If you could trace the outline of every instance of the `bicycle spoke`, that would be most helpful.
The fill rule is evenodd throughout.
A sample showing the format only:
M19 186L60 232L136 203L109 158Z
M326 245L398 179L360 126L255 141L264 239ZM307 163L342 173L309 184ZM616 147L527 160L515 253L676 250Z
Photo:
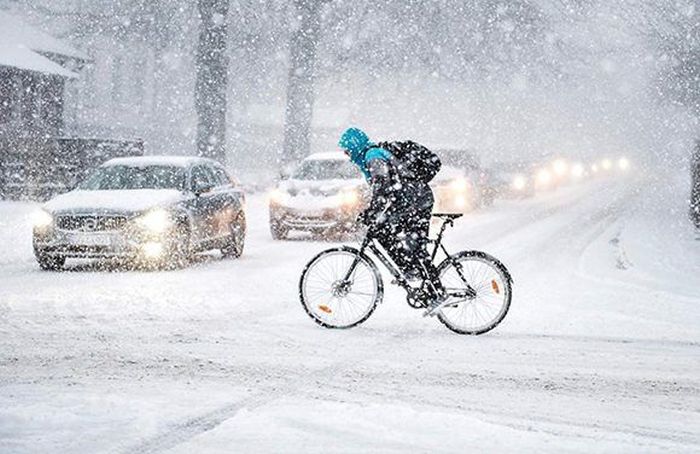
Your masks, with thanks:
M359 259L346 282L345 277L358 256L350 251L338 250L332 250L327 253L317 256L315 260L308 265L302 277L302 302L311 316L315 319L334 327L345 327L352 326L367 317L375 307L378 297L378 276L364 259Z

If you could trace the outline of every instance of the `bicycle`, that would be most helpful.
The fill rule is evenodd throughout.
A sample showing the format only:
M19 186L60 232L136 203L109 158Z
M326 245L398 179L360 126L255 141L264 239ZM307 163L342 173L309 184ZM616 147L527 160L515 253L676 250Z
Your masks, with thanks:
M413 308L430 310L427 298L426 286L430 280L424 279L420 287L413 287L373 237L371 228L358 248L343 246L322 251L309 261L302 272L299 284L299 292L302 305L307 313L315 322L324 327L342 329L357 326L369 318L383 298L383 281L377 265L367 253L368 251L385 266L394 278L394 283L402 287L407 293L407 303ZM442 251L446 257L436 268L448 298L435 312L442 324L458 334L478 335L492 330L503 320L509 309L512 297L512 278L506 267L497 259L488 254L478 251L463 251L453 255L448 252L442 243L444 232L463 214L449 213L436 213L432 215L442 221L437 238L429 240L431 261L435 262L438 251Z

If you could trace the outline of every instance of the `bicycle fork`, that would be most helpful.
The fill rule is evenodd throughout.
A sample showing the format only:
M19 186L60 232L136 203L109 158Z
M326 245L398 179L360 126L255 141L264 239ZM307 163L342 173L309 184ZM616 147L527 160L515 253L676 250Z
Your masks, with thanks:
M443 252L446 256L452 263L458 275L465 286L465 288L461 290L457 291L447 291L447 294L451 297L466 299L471 299L476 298L477 294L473 287L469 283L463 272L463 268L462 264L457 261L449 254L444 246L439 242L441 248ZM433 254L434 258L436 250Z
M366 237L363 242L360 248L358 254L354 258L348 270L342 280L341 283L348 286L352 284L351 277L361 258L370 241L368 237Z

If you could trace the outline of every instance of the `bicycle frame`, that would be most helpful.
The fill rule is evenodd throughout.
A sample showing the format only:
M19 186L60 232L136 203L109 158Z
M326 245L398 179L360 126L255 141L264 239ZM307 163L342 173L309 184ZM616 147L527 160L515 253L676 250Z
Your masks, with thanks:
M365 237L359 250L360 254L354 259L344 278L345 282L349 281L352 274L360 259L360 256L364 255L366 250L371 251L374 256L384 265L394 278L398 284L408 292L416 290L409 285L403 274L393 262L384 250L377 243L370 229ZM432 261L434 262L437 255L438 250L442 250L449 260L451 256L442 243L444 233L447 227L453 225L453 219L444 219L436 239L429 239L428 243L434 245L430 255ZM461 272L461 266L457 270L461 278L468 288L468 293L475 293Z

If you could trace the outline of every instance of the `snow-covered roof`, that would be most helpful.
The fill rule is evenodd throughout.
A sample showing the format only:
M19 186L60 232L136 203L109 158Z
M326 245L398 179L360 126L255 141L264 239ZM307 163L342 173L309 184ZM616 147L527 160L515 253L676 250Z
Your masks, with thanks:
M145 166L155 166L162 165L184 167L197 163L211 163L211 160L205 158L190 156L139 156L137 157L127 157L115 158L106 162L101 166L108 166L119 165L140 167Z
M4 11L0 11L0 44L5 45L21 45L31 50L42 53L49 53L81 60L90 60L89 56L76 48L32 26L25 23L20 19Z
M325 152L315 153L310 155L305 158L305 160L346 160L350 159L343 153L338 151L331 152Z
M60 76L70 78L76 78L78 75L47 58L33 51L22 45L6 45L0 41L0 66L6 66Z

